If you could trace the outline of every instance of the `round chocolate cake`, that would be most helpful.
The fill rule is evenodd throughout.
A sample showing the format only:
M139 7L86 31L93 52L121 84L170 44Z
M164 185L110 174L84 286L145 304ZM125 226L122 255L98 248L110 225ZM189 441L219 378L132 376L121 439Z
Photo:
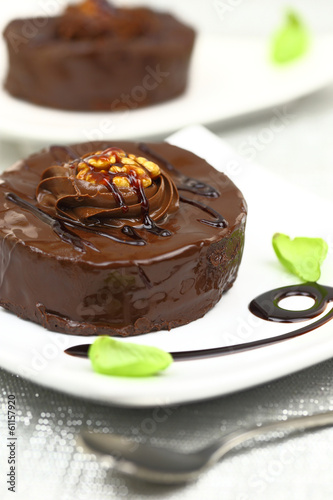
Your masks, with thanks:
M186 88L189 65L195 37L193 29L181 23L169 14L152 11L146 8L115 8L105 0L86 0L81 3L69 6L61 16L13 20L6 28L4 34L9 56L9 69L5 84L6 90L14 96L42 106L69 110L106 111L134 109L170 99L182 93Z
M67 147L53 146L18 163L0 176L0 242L1 248L0 271L0 305L19 316L39 323L50 330L79 335L133 335L180 326L201 317L214 306L236 278L243 251L246 216L246 204L241 193L229 179L192 153L166 143L94 142Z

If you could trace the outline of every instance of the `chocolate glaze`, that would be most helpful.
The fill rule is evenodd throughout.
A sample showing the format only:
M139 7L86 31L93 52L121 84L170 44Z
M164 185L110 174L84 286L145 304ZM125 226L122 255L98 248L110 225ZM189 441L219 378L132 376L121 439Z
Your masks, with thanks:
M22 208L29 211L34 215L40 220L45 223L49 225L61 240L66 243L71 244L77 250L81 252L84 251L84 246L85 244L89 246L94 249L97 247L79 237L66 228L63 222L55 218L48 215L38 208L29 203L13 193L6 193L6 199L17 205Z
M267 292L259 296L250 303L249 307L252 313L265 320L283 322L294 322L307 320L317 316L323 312L327 306L329 302L333 301L333 288L320 285L316 283L308 283L275 289ZM204 358L236 353L245 351L270 345L297 337L314 330L325 324L333 318L333 309L317 321L300 329L277 336L246 343L201 350L185 351L174 352L170 353L175 361L180 361ZM315 304L309 309L302 311L294 311L283 309L278 306L278 302L287 296L302 295L311 297L315 300ZM76 357L87 358L90 344L84 344L71 347L63 351L67 354Z
M81 252L85 251L85 245L96 251L100 251L92 243L87 241L81 237L70 231L68 227L85 229L84 231L93 232L99 236L108 238L118 243L134 245L146 245L145 241L140 237L134 229L127 226L122 227L122 233L134 239L134 241L125 240L99 230L95 230L88 226L78 222L74 222L70 220L57 219L45 213L41 210L13 193L7 193L6 198L17 205L29 211L41 220L50 226L60 239L66 243L71 244L77 250Z
M194 30L177 20L169 14L136 8L132 9L111 9L109 17L102 8L101 15L80 16L80 13L71 11L60 17L17 19L9 23L4 32L9 58L9 67L4 87L12 96L29 101L35 104L59 109L83 111L123 111L150 105L174 98L184 92L187 84L189 65L195 37ZM34 36L28 37L22 36L28 25L35 29Z
M157 225L171 235L161 237L143 227L142 216L130 217L126 214L123 220L104 219L85 222L60 218L67 228L83 241L88 242L82 252L61 239L50 224L39 218L30 206L19 205L5 196L11 193L38 209L36 189L45 170L55 164L55 151L60 163L72 161L74 155L81 156L110 147L118 147L137 156L143 156L138 144L125 142L116 143L100 142L75 145L69 151L54 148L37 153L2 174L0 181L0 304L22 317L38 322L50 330L82 335L132 335L179 326L202 316L218 302L223 292L229 289L236 278L243 250L246 215L246 205L240 192L228 178L211 167L205 161L189 152L165 143L147 145L184 175L205 183L206 176L222 195L209 198L209 215L223 214L229 227L215 227L202 222L202 194L189 193L195 204L181 202L178 209L164 215ZM118 238L135 243L125 245ZM178 175L169 173L175 182Z
M79 156L72 148L68 146L58 145L50 145L49 150L57 164L61 165L63 162L64 158L70 157L72 160L76 160ZM60 157L58 154L59 152L62 153Z

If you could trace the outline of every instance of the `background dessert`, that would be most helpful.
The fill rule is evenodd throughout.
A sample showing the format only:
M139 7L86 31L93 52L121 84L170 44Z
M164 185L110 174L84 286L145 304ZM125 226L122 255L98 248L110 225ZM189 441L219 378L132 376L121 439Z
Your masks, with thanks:
M82 335L108 334L113 335L132 335L180 326L201 317L218 302L223 292L229 289L236 278L243 251L246 214L246 205L241 193L229 179L194 154L166 143L144 144L122 142L118 143L90 143L77 145L70 148L55 146L34 155L5 172L1 177L0 194L1 213L0 236L2 250L0 296L1 305L22 317L35 321L52 330Z
M9 56L9 67L5 85L6 90L14 96L43 106L71 110L93 111L98 110L108 111L138 108L173 98L181 94L186 89L189 65L195 37L193 29L176 20L172 15L153 11L146 8L115 8L105 0L84 0L82 3L68 7L61 16L36 19L17 19L9 23L4 32ZM22 33L26 24L36 20L38 28L35 36L22 42Z

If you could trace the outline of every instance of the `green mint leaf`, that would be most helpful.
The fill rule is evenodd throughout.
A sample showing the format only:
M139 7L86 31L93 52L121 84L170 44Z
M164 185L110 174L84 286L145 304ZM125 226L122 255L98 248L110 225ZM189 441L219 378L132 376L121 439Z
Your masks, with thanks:
M153 375L162 370L166 369L173 361L172 355L158 348L154 347L119 341L107 336L101 336L96 339L89 349L88 354L92 364L93 369L98 373L115 376L134 377L141 377Z
M320 278L321 272L320 267L326 257L328 250L328 245L323 239L317 238L297 237L291 240L290 237L284 234L277 233L273 237L272 243L275 253L280 261L289 271L305 281L315 282Z
M309 46L309 36L307 28L303 25L301 20L297 14L293 11L287 12L284 26L279 29L273 36L271 50L271 55L273 62L280 64L287 63L296 59L305 54Z

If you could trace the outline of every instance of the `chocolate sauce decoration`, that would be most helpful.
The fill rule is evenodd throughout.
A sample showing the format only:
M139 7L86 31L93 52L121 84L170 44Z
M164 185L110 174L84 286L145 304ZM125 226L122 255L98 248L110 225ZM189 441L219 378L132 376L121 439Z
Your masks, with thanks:
M284 322L288 323L293 322L303 321L314 318L323 312L329 302L333 301L333 288L321 285L315 282L308 282L308 283L278 288L267 292L255 298L249 305L250 311L255 315L265 320L279 322ZM279 303L282 299L294 296L306 296L311 298L315 301L312 307L301 311L295 310L288 310L280 307Z
M216 218L216 220L198 219L199 221L200 222L216 228L224 228L228 227L228 224L224 217L216 211L210 207L200 202L195 200L189 199L183 196L178 197L182 202L190 204L206 212L210 215Z
M329 303L333 301L333 288L315 283L307 283L274 289L264 293L252 300L249 306L250 311L255 315L261 318L269 321L284 322L293 322L304 321L315 317L321 314L325 309ZM170 353L175 361L181 361L195 359L205 358L242 352L270 345L294 338L312 331L325 324L333 318L333 308L328 313L317 321L294 331L283 334L273 337L245 343L208 349L174 352ZM314 305L309 309L298 311L287 310L279 307L278 303L284 298L298 295L305 296L315 299ZM83 344L68 348L64 352L69 355L84 358L88 357L88 350L91 344Z
M135 240L137 245L146 245L146 241L141 237L133 227L126 225L121 229L121 230L123 234L124 234Z
M116 236L105 232L100 230L99 227L105 227L98 223L90 226L70 219L65 221L68 226L86 231L92 233L94 233L99 236L104 237L116 242L125 244L130 245L134 245L141 246L146 245L146 241L132 228L129 226L123 226L121 232L127 236L128 236L133 240L126 240L119 238ZM95 250L99 251L98 249Z
M112 181L112 176L110 179L106 178L103 179L103 183L107 189L111 192L115 200L118 204L118 205L122 210L124 214L128 211L128 207L125 202L124 198L117 187Z
M143 228L149 232L155 235L163 237L167 237L171 236L171 232L156 225L149 215L149 203L144 190L142 183L132 174L130 176L130 180L132 184L135 188L136 192L141 204L141 209L143 217Z
M174 173L180 183L177 187L179 191L180 190L188 191L199 195L216 198L220 196L220 193L213 187L205 183L194 178L189 177L185 175L177 169L168 161L160 155L150 149L148 145L144 143L140 143L138 147L142 152L148 155L158 162L162 164L168 171Z

